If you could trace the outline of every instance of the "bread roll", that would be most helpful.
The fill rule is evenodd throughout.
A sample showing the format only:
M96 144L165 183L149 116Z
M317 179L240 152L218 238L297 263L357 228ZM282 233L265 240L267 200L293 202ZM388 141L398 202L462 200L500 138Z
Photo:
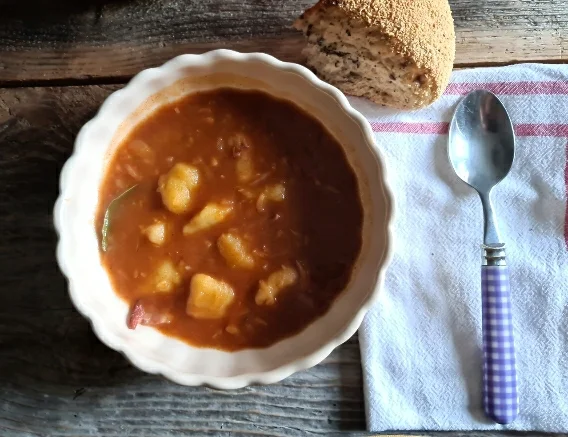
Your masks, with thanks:
M423 107L433 102L442 94L448 83L455 55L455 36L452 16L447 0L320 0L317 4L303 13L294 24L297 29L302 30L307 39L307 45L303 51L308 65L324 80L338 87L347 94L366 97L377 103L403 109L411 109Z

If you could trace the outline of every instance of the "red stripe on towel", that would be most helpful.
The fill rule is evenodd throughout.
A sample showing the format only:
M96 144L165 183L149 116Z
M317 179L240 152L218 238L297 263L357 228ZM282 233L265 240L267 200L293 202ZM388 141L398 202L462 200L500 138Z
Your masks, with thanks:
M567 141L566 148L566 156L565 175L566 197L568 200L568 143ZM568 250L568 204L566 207L565 217L565 221L564 234L566 247Z
M445 122L383 122L373 121L370 122L373 132L382 133L396 133L419 134L425 134L444 135L448 133L449 123ZM556 123L544 124L532 123L534 124L516 124L514 127L516 135L520 137L537 136L568 137L568 124L560 124Z
M549 124L515 124L515 132L517 136L540 136L563 137L568 137L568 124L562 124L553 123Z
M568 81L522 81L520 82L501 82L477 83L473 82L461 83L450 83L444 93L446 95L464 95L476 89L485 89L499 95L568 95Z

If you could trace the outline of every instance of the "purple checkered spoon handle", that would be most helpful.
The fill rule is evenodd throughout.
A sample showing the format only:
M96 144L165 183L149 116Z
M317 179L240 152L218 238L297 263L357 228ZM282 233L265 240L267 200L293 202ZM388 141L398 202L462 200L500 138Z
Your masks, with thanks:
M495 421L501 424L508 424L515 420L518 414L518 398L511 304L508 268L505 264L505 254L504 245L484 246L484 264L490 264L482 266L482 314L483 346L484 406L486 414Z

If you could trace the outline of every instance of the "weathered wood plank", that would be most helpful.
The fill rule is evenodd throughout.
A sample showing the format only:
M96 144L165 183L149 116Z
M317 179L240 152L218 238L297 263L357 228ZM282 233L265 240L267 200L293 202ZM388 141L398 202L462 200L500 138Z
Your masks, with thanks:
M263 51L288 61L299 62L302 39L290 26L295 17L316 0L97 0L90 2L75 2L60 0L55 4L42 0L19 2L15 0L0 0L2 19L0 23L0 85L16 85L27 82L43 83L48 81L83 80L124 80L142 69L158 65L181 53L199 53L216 48L230 48L246 52ZM450 0L456 24L457 40L456 67L522 61L562 62L567 60L568 38L568 0Z

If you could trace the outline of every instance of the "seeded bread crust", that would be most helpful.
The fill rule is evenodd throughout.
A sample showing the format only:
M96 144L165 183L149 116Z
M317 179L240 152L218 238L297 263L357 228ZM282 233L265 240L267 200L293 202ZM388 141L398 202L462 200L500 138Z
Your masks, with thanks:
M325 80L337 86L346 93L367 97L380 104L406 109L420 108L433 102L442 94L448 83L455 55L455 36L452 16L447 0L320 0L317 4L303 13L293 25L302 31L309 42L303 51L310 67Z

